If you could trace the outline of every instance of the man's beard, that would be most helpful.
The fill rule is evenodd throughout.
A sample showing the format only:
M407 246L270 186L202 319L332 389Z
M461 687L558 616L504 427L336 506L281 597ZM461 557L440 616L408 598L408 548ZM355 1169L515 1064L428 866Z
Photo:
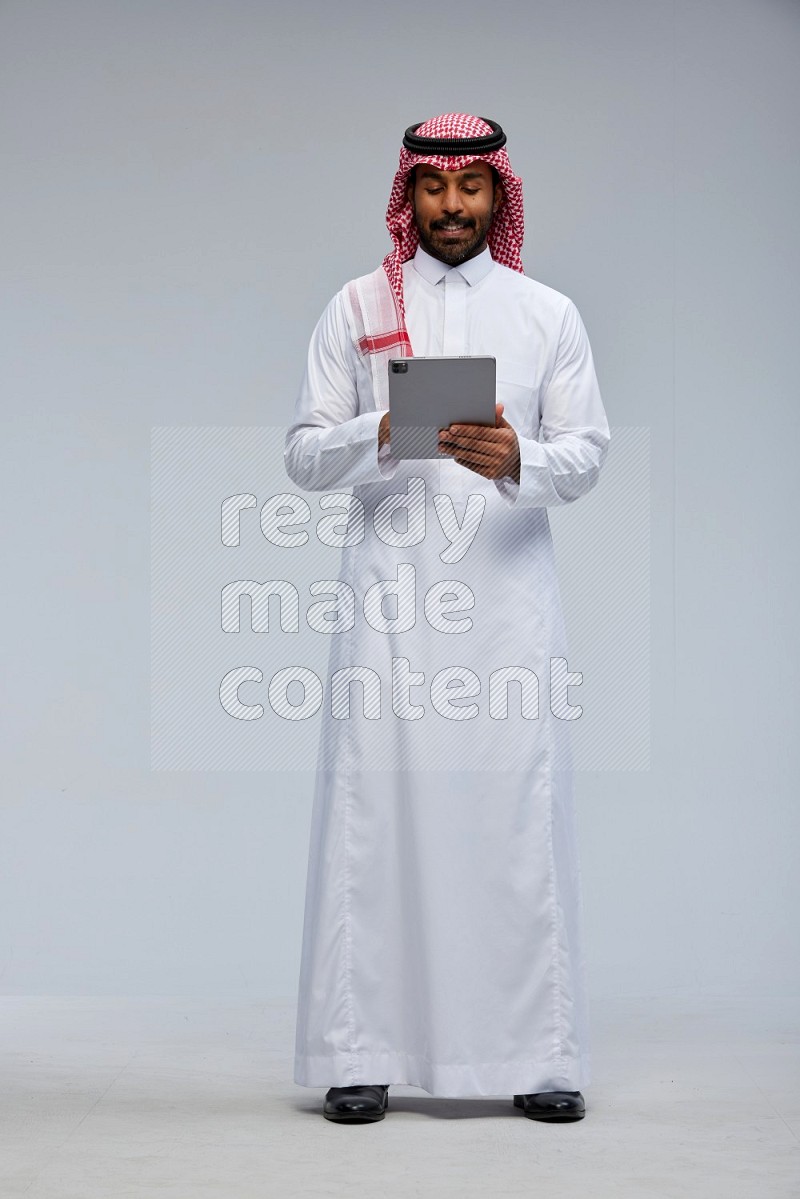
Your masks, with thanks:
M457 265L464 261L476 247L484 241L491 225L493 215L491 211L483 220L451 220L442 219L431 224L429 230L422 229L417 222L419 240L424 250L433 256L444 261L449 265ZM469 228L470 232L461 241L453 242L441 237L438 231L440 226L457 225L462 228Z

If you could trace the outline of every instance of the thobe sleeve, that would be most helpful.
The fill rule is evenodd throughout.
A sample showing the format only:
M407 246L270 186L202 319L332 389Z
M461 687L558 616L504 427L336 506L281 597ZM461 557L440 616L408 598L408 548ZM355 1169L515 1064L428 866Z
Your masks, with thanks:
M520 479L518 483L509 476L494 480L498 490L509 506L539 507L569 503L591 490L596 484L610 441L610 433L595 371L589 340L577 308L571 300L567 300L553 367L544 387L540 425L540 440L518 435L520 451Z
M329 487L348 486L391 478L401 462L392 456L388 443L378 451L378 428L383 414L381 410L359 412L359 398L357 386L357 352L353 344L340 291L329 303L312 333L304 376L295 405L294 420L287 432L284 447L284 460L287 473L296 484L307 490L323 490Z

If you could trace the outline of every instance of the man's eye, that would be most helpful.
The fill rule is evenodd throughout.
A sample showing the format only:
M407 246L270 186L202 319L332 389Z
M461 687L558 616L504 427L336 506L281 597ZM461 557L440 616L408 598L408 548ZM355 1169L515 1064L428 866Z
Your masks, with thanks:
M441 188L425 188L427 194L436 194L442 190Z
M477 194L479 189L475 188L469 189L471 188L466 188L462 190L464 190L466 194L472 195Z

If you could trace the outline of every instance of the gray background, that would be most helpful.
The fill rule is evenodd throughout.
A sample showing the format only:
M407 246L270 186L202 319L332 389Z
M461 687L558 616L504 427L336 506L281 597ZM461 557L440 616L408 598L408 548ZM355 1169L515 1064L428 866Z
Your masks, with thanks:
M572 297L588 329L611 426L649 427L652 461L652 769L577 775L590 978L594 995L791 993L797 986L796 624L798 387L798 5L777 0L661 3L626 0L403 6L241 3L6 3L0 9L2 166L5 585L0 988L4 994L294 996L298 970L312 774L150 772L150 427L287 424L313 322L344 280L374 267L390 245L382 219L404 127L438 112L465 110L495 117L508 130L510 159L526 185L526 272ZM579 503L552 525L581 520Z

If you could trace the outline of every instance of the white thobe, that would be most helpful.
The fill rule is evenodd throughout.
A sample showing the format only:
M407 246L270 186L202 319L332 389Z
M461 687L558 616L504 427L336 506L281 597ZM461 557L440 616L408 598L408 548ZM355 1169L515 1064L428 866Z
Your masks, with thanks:
M596 484L611 439L586 332L575 304L561 293L493 261L489 250L452 269L419 249L403 268L407 328L415 355L493 355L497 362L497 397L520 445L520 479L487 479L452 460L399 461L377 443L381 411L373 394L369 364L358 352L345 288L332 299L315 328L284 454L288 475L303 489L329 492L351 487L366 511L365 539L342 550L342 577L354 587L357 608L369 584L398 577L398 562L414 564L420 596L444 577L457 578L476 596L466 637L448 636L420 616L402 632L377 634L364 618L332 639L311 828L296 1029L294 1081L312 1087L388 1083L413 1085L439 1096L501 1095L586 1087L590 1077L581 893L568 724L543 703L545 720L522 720L521 701L508 700L508 719L488 719L485 686L490 671L522 662L537 672L567 650L547 507L576 500ZM398 700L378 721L366 719L355 685L350 718L331 714L331 675L342 666L374 667L393 702L391 661L401 657L413 672L418 719ZM425 540L397 549L375 534L372 519L381 500L406 491L412 476L425 482ZM482 678L479 719L454 719L417 682L454 663ZM444 566L436 494L445 492L462 513L470 495L486 503L478 532L462 559Z

